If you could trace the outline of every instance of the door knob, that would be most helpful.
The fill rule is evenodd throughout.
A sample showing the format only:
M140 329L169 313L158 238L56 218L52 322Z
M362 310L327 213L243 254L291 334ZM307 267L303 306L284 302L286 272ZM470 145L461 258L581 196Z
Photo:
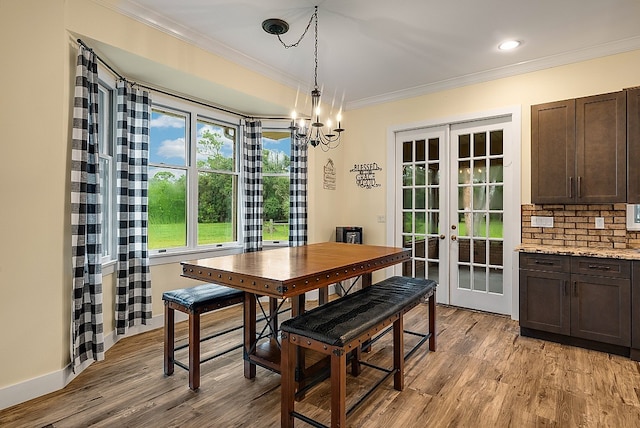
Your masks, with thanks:
M452 235L451 238L452 241L456 241L457 240L457 236L456 235Z
M446 235L442 234L438 237L442 240L444 240L446 237Z

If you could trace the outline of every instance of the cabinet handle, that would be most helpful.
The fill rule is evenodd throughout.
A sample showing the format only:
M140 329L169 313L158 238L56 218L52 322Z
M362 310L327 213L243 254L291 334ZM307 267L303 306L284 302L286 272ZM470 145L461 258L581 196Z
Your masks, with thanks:
M610 266L598 265L588 265L588 268L591 269L601 270L606 271L611 270L611 268Z
M572 199L573 197L573 177L569 177L569 198Z
M540 265L552 266L556 264L553 262L547 261L543 261L535 260L534 263Z
M574 297L578 297L577 281L574 281L573 285L574 293Z
M570 281L566 280L564 281L563 294L564 296L568 296L568 282Z
M577 197L580 198L581 198L581 176L578 176L577 179Z

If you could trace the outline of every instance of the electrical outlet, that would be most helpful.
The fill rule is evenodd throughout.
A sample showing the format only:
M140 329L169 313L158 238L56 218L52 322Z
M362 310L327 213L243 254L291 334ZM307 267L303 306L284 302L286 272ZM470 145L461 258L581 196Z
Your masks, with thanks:
M386 219L384 215L378 215L377 218L378 223L385 223L386 221Z
M596 217L595 220L595 228L598 229L604 229L605 227L604 221L604 217Z
M547 227L552 228L554 224L554 218L550 216L531 216L531 226L534 227Z

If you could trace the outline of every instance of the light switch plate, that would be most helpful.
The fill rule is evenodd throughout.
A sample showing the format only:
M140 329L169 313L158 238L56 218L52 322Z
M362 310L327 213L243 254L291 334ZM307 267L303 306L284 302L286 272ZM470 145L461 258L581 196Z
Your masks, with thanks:
M534 227L547 227L552 228L554 223L554 218L551 216L531 216L531 226Z

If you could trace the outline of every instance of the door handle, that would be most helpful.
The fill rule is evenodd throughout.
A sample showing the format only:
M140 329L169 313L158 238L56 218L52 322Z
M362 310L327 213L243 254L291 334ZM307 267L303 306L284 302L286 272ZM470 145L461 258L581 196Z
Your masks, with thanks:
M569 198L572 199L573 197L573 177L569 177Z
M581 198L581 176L578 176L577 179L577 197L580 198Z

